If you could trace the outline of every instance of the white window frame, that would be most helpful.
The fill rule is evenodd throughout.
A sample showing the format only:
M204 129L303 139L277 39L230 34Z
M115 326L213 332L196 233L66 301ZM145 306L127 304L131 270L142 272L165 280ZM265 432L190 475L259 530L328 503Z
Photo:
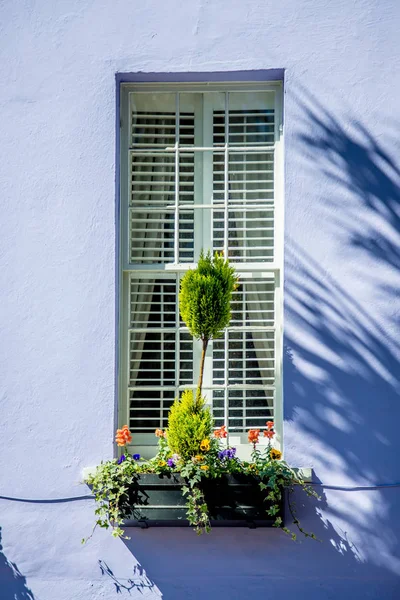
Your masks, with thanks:
M134 92L174 93L197 92L250 92L270 91L274 93L275 131L274 156L274 262L246 263L231 263L238 271L250 276L260 276L275 279L275 371L274 418L276 433L274 440L274 447L283 448L283 375L282 371L283 355L283 266L284 212L283 123L283 89L282 82L179 83L122 83L120 90L120 168L119 281L118 400L118 421L119 427L129 422L129 403L127 389L128 340L126 318L128 311L128 302L127 285L123 285L123 277L131 271L141 272L164 271L183 272L196 265L188 263L180 264L175 262L157 266L141 264L133 266L128 262L129 244L129 138L130 132L129 93ZM250 444L246 444L247 431L245 435L229 435L229 445L238 446L241 457L246 458L250 451ZM135 444L135 438L132 442L132 451L140 452L146 458L154 455L157 441L156 437L150 446ZM174 256L176 261L178 238L177 233L178 225L175 218L175 243ZM225 204L227 204L227 173L225 173ZM225 247L228 238L225 234ZM176 191L175 198L179 195Z

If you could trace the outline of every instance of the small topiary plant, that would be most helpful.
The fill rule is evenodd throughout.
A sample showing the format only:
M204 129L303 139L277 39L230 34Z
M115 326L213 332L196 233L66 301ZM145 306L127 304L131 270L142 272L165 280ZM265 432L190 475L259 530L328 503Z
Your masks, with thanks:
M212 430L212 416L210 410L205 405L205 400L202 396L198 396L195 402L193 390L185 390L180 399L176 399L170 410L168 422L168 444L171 451L177 454L185 461L189 460L199 453L202 441L210 437Z
M202 341L202 351L197 392L197 397L201 396L205 356L210 339L220 336L222 332L229 324L231 316L231 304L232 294L237 286L237 277L234 268L230 266L228 260L225 260L222 254L215 253L213 257L209 250L205 256L202 250L196 269L188 271L183 277L181 281L179 297L180 313L191 334L194 338Z

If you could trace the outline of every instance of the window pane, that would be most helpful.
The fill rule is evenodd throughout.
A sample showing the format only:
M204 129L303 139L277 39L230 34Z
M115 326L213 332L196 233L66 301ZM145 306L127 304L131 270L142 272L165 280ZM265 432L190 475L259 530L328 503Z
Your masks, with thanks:
M232 149L229 156L229 204L238 204L242 203L246 205L259 204L273 205L274 193L274 156L272 152L250 152L242 153Z
M251 428L262 428L265 424L266 419L273 419L273 404L274 394L273 390L251 389L239 389L228 389L229 416L228 425L230 431L245 431Z
M175 279L157 280L148 278L138 279L132 277L130 281L130 328L163 327L175 327L176 323L176 283Z
M130 125L130 147L141 148L161 149L166 146L175 144L176 136L175 120L176 106L176 95L173 93L130 93L130 110L131 114Z
M273 210L268 211L260 210L228 210L228 251L230 259L235 262L264 262L273 261L274 255L274 239L273 216ZM220 225L220 219L218 213L216 213L215 224L215 230ZM215 249L219 249L219 243L215 243Z
M230 383L235 384L268 385L274 385L274 331L230 331L228 337L229 346L228 355L228 378Z
M273 280L267 280L259 278L249 279L242 275L239 280L239 285L237 289L233 294L231 306L232 315L231 326L243 326L250 327L254 326L261 327L273 327L275 323L274 308L274 304L275 284Z
M165 210L161 213L155 212L130 212L130 263L159 263L173 262L174 256L174 212Z
M138 433L153 433L156 428L164 428L167 424L168 412L175 398L175 390L164 389L146 390L130 390L129 395L129 409L130 431Z
M134 431L144 433L151 430L154 422L158 423L155 427L161 427L160 422L165 419L171 402L166 402L166 398L172 399L178 395L178 385L193 385L193 340L186 328L181 324L177 310L177 296L178 282L177 275L165 275L157 278L130 276L129 315L129 369L128 378L130 410L131 417L141 417L133 427Z
M192 263L194 262L194 237L195 233L194 224L194 210L185 210L181 209L179 216L179 262L183 263L187 262Z
M229 144L233 146L252 146L274 144L275 136L275 94L272 92L260 91L262 92L229 92Z
M145 154L131 153L131 184L130 211L130 263L152 263L173 261L174 255L174 214L175 192L175 159L172 153Z
M225 337L213 340L213 384L223 386L226 378L229 390L215 390L213 396L213 414L217 421L223 419L224 414L225 392L228 396L230 425L237 432L259 424L257 418L261 415L273 417L273 397L275 382L275 332L274 305L275 285L274 280L267 280L259 278L251 278L241 275L238 289L234 292L231 306L232 310L232 318ZM239 386L246 386L242 390Z
M213 249L219 251L227 247L229 258L236 262L262 262L273 261L274 241L274 154L275 126L274 95L263 92L257 93L229 93L228 122L229 126L228 145L228 174L225 182L225 155L215 156L213 164L214 203L224 204L226 187L227 187L229 208L226 247L225 243L224 225L226 216L223 210L214 210L213 239ZM214 144L221 144L226 137L225 124L226 119L224 110L213 110L213 136Z
M178 189L176 187L176 159L174 147L178 138L176 128L176 94L132 94L130 99L132 112L131 125L130 171L131 175L130 198L130 246L129 263L163 263L174 262L175 215L176 193L180 200L193 203L194 189L194 157L187 156L179 158ZM194 145L194 113L192 109L180 114L179 129L179 142ZM193 250L187 236L180 236L179 245L183 248L179 258L181 262L193 262ZM187 216L182 220L187 227Z

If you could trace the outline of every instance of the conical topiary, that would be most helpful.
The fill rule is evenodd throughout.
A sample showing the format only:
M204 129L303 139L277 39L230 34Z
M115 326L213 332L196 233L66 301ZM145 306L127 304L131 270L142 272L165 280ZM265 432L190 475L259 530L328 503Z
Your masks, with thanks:
M194 338L202 341L202 352L198 384L197 395L201 395L204 368L204 360L209 340L219 336L228 325L231 317L231 304L232 294L237 285L237 277L234 270L224 258L222 254L215 253L213 257L209 251L206 255L202 252L196 269L188 271L183 277L181 281L179 297L180 307L180 313L191 334Z
M202 441L210 437L212 430L212 426L213 422L210 410L206 407L204 398L200 396L195 401L194 397L193 390L185 390L180 399L176 399L170 410L168 422L168 444L171 451L179 455L185 461L189 460L200 452L200 446Z

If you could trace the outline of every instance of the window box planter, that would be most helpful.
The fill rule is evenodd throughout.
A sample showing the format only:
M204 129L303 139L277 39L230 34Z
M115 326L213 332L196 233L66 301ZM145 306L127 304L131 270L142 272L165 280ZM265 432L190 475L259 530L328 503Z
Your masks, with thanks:
M204 479L201 485L204 492L209 511L212 526L272 527L275 519L267 514L268 505L256 479L247 475L227 475L217 479ZM182 493L182 488L185 484L183 478L178 475L164 476L153 474L141 474L130 490L132 502L132 516L124 522L128 526L138 526L144 528L151 526L189 526L186 517L186 499ZM283 520L283 501L280 514Z

